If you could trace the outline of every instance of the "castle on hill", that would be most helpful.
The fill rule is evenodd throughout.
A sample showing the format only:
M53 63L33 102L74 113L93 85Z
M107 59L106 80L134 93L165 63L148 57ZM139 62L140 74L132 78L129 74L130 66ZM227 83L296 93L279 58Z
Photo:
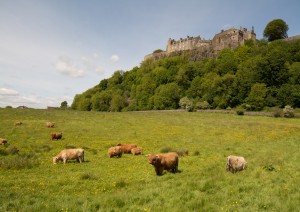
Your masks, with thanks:
M187 36L187 38L176 40L169 38L167 44L166 51L161 52L157 53L153 53L145 56L145 60L151 58L166 56L170 55L171 53L184 51L189 50L195 50L208 53L207 55L214 55L218 54L221 50L225 48L229 48L233 49L241 45L244 45L246 41L251 39L256 41L256 35L254 31L254 27L252 27L251 31L248 31L247 28L240 27L240 29L232 28L225 30L221 30L221 32L215 35L212 40L206 40L201 38L200 36L194 37Z

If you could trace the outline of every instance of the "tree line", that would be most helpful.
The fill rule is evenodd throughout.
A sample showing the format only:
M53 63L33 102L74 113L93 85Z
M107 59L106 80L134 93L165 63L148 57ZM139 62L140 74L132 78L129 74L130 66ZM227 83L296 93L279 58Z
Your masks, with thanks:
M156 60L149 59L142 62L139 67L135 67L129 71L116 71L110 78L101 80L99 84L81 94L77 94L74 99L71 108L76 110L113 111L165 110L191 107L195 109L215 108L224 109L242 106L249 110L261 110L265 107L283 107L287 105L300 108L300 40L289 42L282 40L277 40L269 43L264 40L256 41L248 40L246 44L234 49L224 49L214 58L207 58L195 61L191 51L186 51L178 56L168 57Z

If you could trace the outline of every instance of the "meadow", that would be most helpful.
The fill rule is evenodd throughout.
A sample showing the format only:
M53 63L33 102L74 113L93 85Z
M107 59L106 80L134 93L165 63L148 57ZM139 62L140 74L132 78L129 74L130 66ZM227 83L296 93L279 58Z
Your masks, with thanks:
M91 112L67 110L0 109L0 137L8 139L8 145L0 147L0 211L265 211L299 211L300 202L300 118L279 118L259 116L239 116L235 114L223 114L175 111L129 112L117 113ZM179 172L175 174L166 172L161 176L156 176L154 169L143 155L135 156L126 154L119 158L108 158L107 149L118 143L134 143L144 148L144 154L159 153L164 149L188 150L189 154L179 158ZM72 147L85 148L85 163L70 161L66 164L53 164L51 159L63 149ZM229 155L243 155L248 162L247 170L233 174L225 171L226 158ZM50 132L63 132L62 140L50 141ZM46 127L46 121L54 121L57 125L52 129ZM14 126L15 121L23 121L21 126ZM19 149L18 154L13 147Z

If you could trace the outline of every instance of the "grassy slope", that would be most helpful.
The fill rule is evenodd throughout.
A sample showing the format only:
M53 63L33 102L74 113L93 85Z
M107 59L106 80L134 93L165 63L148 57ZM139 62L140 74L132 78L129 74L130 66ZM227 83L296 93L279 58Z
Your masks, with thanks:
M17 168L6 169L4 164L8 161L18 163L16 155L0 156L1 165L0 210L46 211L120 211L181 211L185 210L218 211L257 211L261 210L276 211L296 211L300 201L300 119L289 119L266 117L239 116L232 114L193 113L179 112L144 112L110 113L46 110L18 110L0 109L0 137L7 138L11 146L16 146L22 155L26 154L30 164L32 155L38 163L33 163L31 168L15 169ZM110 159L107 155L107 148L118 143L135 143L144 148L144 153L158 153L163 147L183 148L189 150L190 156L180 158L179 165L180 173L175 174L167 173L160 177L156 176L153 167L147 163L147 158L143 156L124 155L120 159L114 158ZM81 164L70 162L65 165L61 164L53 165L51 158L68 145L86 148L85 163ZM225 171L226 157L231 154L242 155L248 162L248 169L234 175ZM51 142L49 134L53 131L63 131L63 140ZM45 125L46 121L56 121L56 128L48 129ZM23 126L13 126L16 120L24 122ZM263 167L276 168L273 172ZM193 155L198 150L200 155Z

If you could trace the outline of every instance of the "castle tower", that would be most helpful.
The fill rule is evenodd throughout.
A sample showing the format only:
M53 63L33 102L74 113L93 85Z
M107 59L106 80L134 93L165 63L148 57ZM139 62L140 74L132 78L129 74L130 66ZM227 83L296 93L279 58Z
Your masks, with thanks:
M167 42L166 52L169 53L172 51L172 40L170 37Z

